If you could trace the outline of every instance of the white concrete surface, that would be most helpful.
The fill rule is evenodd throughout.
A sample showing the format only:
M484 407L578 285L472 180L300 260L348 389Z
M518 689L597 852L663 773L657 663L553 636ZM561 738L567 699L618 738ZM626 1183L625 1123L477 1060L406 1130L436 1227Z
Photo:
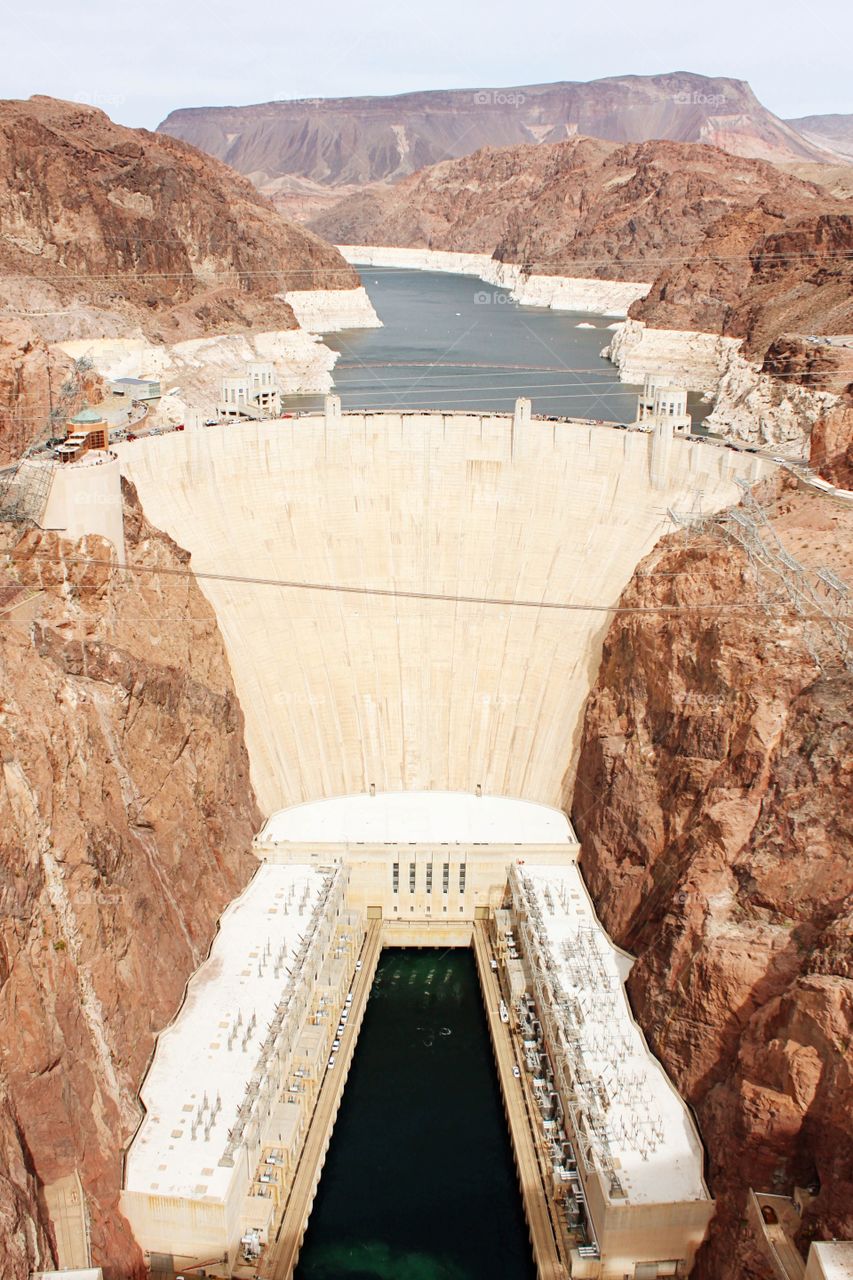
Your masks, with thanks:
M370 791L433 790L505 795L565 808L582 709L596 672L609 614L640 560L672 525L667 510L712 512L740 499L735 476L755 479L773 468L757 458L681 439L667 443L638 431L539 421L515 430L511 416L387 413L218 426L117 445L124 473L135 483L147 517L190 551L195 572L438 595L440 599L350 593L200 578L198 583L216 610L244 714L253 785L265 816L303 801ZM539 608L542 601L572 608Z
M531 920L531 927L542 945L542 969L529 958L556 999L571 1010L565 1025L572 1028L577 1055L598 1093L606 1089L607 1105L596 1098L619 1181L631 1204L657 1204L709 1199L703 1179L703 1150L686 1108L649 1048L632 1015L624 987L620 956L598 921L577 864L549 867L528 863L516 868L529 902L538 908L538 921ZM579 1092L579 1111L586 1107Z
M50 488L41 521L42 528L58 531L65 539L76 540L92 533L111 541L119 561L125 560L125 548L120 466L114 451L92 450L83 455L79 461L71 463L26 463L22 466L49 466L52 470Z
M30 1280L103 1280L103 1272L101 1267L96 1268L68 1269L44 1271L35 1271L30 1274Z
M515 300L525 305L547 307L551 309L626 317L631 303L646 296L651 286L648 282L602 280L597 278L528 274L520 265L498 261L488 254L455 252L385 246L343 245L337 247L349 263L358 265L443 272L473 276L498 287L508 289Z
M174 1197L191 1200L225 1201L235 1170L219 1163L254 1071L273 1016L290 985L289 974L324 886L321 871L305 866L263 864L245 891L226 908L209 957L191 978L184 1003L174 1022L159 1035L153 1061L140 1092L147 1113L126 1156L125 1191L143 1196ZM244 1169L239 1171L242 1186L248 1181ZM202 1113L193 1138L194 1120Z
M574 844L574 835L566 815L560 809L504 797L435 791L351 795L292 807L270 816L258 838L262 841L283 842L320 842L409 843L413 842L493 844Z

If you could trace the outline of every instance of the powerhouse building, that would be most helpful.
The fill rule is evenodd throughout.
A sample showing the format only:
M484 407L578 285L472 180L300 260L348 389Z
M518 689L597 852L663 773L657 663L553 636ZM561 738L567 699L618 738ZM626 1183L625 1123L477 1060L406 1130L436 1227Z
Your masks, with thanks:
M229 1275L246 1239L264 1242L307 1126L313 1097L326 1068L329 1046L362 940L358 915L346 911L346 867L263 865L245 891L225 911L210 956L190 981L183 1006L171 1026L162 1032L140 1095L146 1113L126 1157L122 1208L147 1253L172 1255L177 1266L207 1263L210 1274Z
M516 1005L545 1126L553 1137L555 1172L567 1182L568 1226L586 1239L572 1253L573 1277L650 1277L687 1274L715 1209L703 1177L703 1149L690 1113L649 1048L631 1013L624 986L631 959L614 947L598 921L576 863L558 867L515 863L509 869L514 951L524 971L526 991Z

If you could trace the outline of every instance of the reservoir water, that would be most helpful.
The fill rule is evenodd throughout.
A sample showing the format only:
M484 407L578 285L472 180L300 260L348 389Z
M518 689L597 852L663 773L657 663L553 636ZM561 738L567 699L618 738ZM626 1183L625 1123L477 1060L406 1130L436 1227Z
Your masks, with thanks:
M620 383L616 369L599 354L612 335L613 318L522 306L512 300L508 292L471 277L421 271L363 267L360 272L383 329L348 331L323 338L327 345L341 354L332 376L344 409L458 409L511 412L517 396L531 397L535 414L631 422L635 418L637 387ZM322 397L288 397L288 410L321 408Z
M461 950L388 950L382 954L295 1276L299 1280L529 1280L535 1275L472 951Z

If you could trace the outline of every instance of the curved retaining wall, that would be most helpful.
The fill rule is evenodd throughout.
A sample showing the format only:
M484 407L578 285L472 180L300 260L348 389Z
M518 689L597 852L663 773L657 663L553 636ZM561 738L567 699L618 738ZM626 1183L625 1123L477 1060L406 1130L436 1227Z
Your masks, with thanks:
M580 611L330 592L200 579L222 628L245 718L253 782L265 814L305 800L366 791L442 789L521 797L556 806L567 801L582 708L596 673L609 615L638 562L671 525L667 509L710 512L739 499L736 475L755 480L767 465L756 458L694 442L587 424L532 421L520 427L506 416L357 414L213 427L119 445L122 470L136 485L147 516L190 551L196 572L506 600L547 601L596 606Z

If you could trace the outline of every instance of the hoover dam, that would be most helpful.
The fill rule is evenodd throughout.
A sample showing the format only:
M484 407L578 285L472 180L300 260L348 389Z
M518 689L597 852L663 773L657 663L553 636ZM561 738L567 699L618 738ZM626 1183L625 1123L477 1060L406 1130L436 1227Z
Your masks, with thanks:
M686 1275L713 1213L696 1126L634 1022L623 987L632 959L614 948L599 924L578 867L581 851L568 819L580 723L612 611L640 560L666 531L731 504L773 464L672 431L532 417L527 399L510 414L343 412L331 395L321 416L217 425L119 444L118 465L137 488L146 516L191 553L191 568L216 613L244 714L252 781L266 821L253 846L263 868L223 918L210 958L191 980L185 1004L161 1038L141 1094L145 1117L126 1155L123 1207L144 1250L219 1275L240 1274L241 1264L281 1279L294 1271L382 947L473 947L538 1276Z
M739 500L738 479L756 479L766 463L700 442L588 424L460 414L339 414L333 397L325 416L207 428L119 446L122 471L135 483L148 518L192 553L192 566L222 628L244 714L253 781L264 814L301 802L370 791L448 790L523 798L554 806L567 805L580 713L594 676L608 615L637 565L679 514L707 514Z

